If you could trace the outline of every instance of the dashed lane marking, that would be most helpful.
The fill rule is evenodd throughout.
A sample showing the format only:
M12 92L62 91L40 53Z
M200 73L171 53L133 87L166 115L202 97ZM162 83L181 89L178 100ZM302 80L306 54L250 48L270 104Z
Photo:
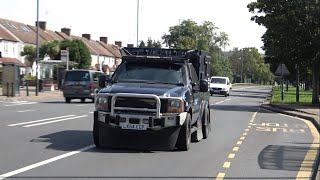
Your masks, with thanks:
M235 156L236 155L232 153L230 154L229 154L228 158L231 159L233 159Z
M246 137L241 137L240 140L244 140L245 138Z
M67 116L62 116L50 118L38 120L26 122L14 124L7 125L11 127L16 126L22 125L35 123L40 122L51 120L62 118L71 117L72 116L76 116L74 115L65 115Z
M231 162L224 162L223 167L224 168L230 168Z
M242 144L242 141L236 141L238 142L235 144L240 145Z
M16 111L20 113L26 112L37 111L35 110L22 110L20 111Z
M246 131L244 134L243 132L243 136L246 136L247 135Z
M239 150L239 147L234 147L232 151L236 151L235 152Z
M64 121L75 119L84 118L82 117L86 117L89 115L82 115L84 116L79 116L67 118L57 120L51 121L40 123L34 124L23 126L24 127L31 127L43 125L48 124L59 122Z
M246 132L250 131L248 130L250 129L245 129Z
M75 151L74 151L57 156L50 159L45 160L31 165L18 169L4 174L0 175L0 180L5 179L3 178L8 178L13 176L30 170L47 164L63 159L77 154L82 152L86 151L95 147L95 145L91 145L84 147Z
M252 128L252 126L248 126L248 128Z
M216 180L223 180L224 176L225 178L225 173L218 173Z
M226 99L226 100L215 103L215 105L217 105L225 102L228 101L229 101L233 98L228 98L230 99Z

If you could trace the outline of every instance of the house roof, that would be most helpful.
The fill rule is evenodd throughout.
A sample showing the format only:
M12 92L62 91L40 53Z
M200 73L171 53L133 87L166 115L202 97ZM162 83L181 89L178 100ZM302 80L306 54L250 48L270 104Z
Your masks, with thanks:
M48 41L59 40L59 41L64 39L64 38L60 36L53 31L49 30L45 30L45 31L40 28L39 29L39 33L40 37L44 39L46 41ZM37 27L35 26L28 25L28 27L34 31L35 33L37 29Z
M0 39L11 41L17 42L18 40L13 36L5 29L0 25Z
M17 59L15 58L10 58L2 57L4 58L0 58L0 64L8 62L12 63L16 63L17 64L21 66L19 67L26 67L28 66Z
M0 18L0 22L4 27L18 38L25 43L32 44L36 44L36 32L30 28L31 27L27 25L22 23L4 19ZM39 39L40 44L44 42L44 40L41 36Z
M116 45L111 44L107 44L103 42L99 41L100 44L110 52L115 56L113 57L120 58L122 57L120 51L119 47Z

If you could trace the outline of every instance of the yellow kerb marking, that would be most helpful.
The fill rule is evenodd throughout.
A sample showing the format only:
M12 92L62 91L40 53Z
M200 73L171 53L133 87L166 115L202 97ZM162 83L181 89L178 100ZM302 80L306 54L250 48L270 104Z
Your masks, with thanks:
M250 131L248 130L250 129L245 129L246 132Z
M239 149L239 147L235 147L234 146L233 151L238 151Z
M312 165L314 165L313 163L311 164L310 165L310 161L314 162L316 159L317 151L319 148L320 140L320 136L317 130L311 122L307 120L300 118L282 114L278 113L278 115L280 115L288 117L297 119L307 124L310 130L313 137L314 138L309 150L306 155L302 163L298 173L296 177L297 180L304 179L310 179L312 175Z
M249 123L249 125L253 125L253 123Z
M239 138L242 140L243 140L246 138L244 137Z
M242 143L242 141L237 141L237 145L241 145Z
M231 159L233 159L235 156L235 154L231 154L233 153L229 154L228 158Z
M231 162L226 162L223 164L223 168L230 168Z
M219 173L217 176L216 180L223 180L224 176L225 178L225 173Z
M258 112L255 112L252 117L250 121L251 122L253 122ZM259 111L259 110L258 109L258 111Z
M248 126L248 128L251 128L253 126Z
M246 136L247 135L246 131L244 134L243 132L243 136Z

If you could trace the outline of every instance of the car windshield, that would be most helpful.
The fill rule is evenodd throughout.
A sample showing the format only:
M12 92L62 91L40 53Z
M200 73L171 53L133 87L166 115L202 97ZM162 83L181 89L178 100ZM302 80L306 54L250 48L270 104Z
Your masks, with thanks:
M222 78L212 78L211 81L211 83L222 84L226 84L226 79Z
M184 69L181 65L175 64L160 64L140 63L124 63L117 73L117 74L113 80L113 81L124 82L139 82L152 83L175 84L184 84L186 78L185 77Z
M70 71L68 72L67 72L66 76L65 81L90 81L90 75L88 71Z

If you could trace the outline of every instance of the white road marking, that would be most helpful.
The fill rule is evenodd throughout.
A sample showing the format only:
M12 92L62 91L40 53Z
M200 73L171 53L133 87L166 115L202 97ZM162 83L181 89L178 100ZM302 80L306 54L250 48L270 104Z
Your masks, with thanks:
M90 112L88 113L93 114L95 112Z
M27 112L36 111L34 110L23 110L19 111L16 111L20 113Z
M82 115L84 116L79 116L73 117L62 119L51 121L40 123L34 124L23 126L24 127L31 127L38 126L42 125L49 124L57 122L65 121L73 119L84 118L82 117L86 117L89 115Z
M7 105L3 105L7 107L15 106L28 105L32 104L36 104L39 102L22 102L24 103L19 103Z
M232 99L233 98L228 98L230 99L226 99L226 100L215 103L215 105L223 103Z
M82 152L86 151L95 147L95 145L90 145L83 148L64 154L46 160L30 165L13 171L0 175L0 180L5 179L3 178L8 178L15 175L25 172L30 170L47 164L63 159L77 154Z
M71 117L72 116L76 116L74 115L66 115L68 116L63 116L50 118L38 120L26 122L14 124L7 125L11 127L21 125L29 124L33 123L46 121L51 120L62 118Z
M82 105L75 105L78 107L87 106L89 104L84 104Z
M225 101L221 101L216 103L215 104L215 105L223 103Z

